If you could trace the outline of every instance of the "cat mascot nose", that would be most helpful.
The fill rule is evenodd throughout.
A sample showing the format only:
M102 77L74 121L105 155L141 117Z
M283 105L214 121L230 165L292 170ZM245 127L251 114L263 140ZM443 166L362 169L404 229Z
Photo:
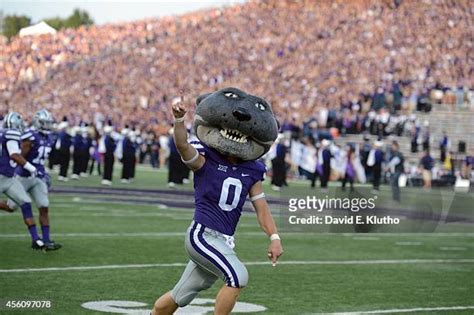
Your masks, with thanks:
M251 115L243 108L236 108L232 113L235 118L240 121L248 121L251 119Z

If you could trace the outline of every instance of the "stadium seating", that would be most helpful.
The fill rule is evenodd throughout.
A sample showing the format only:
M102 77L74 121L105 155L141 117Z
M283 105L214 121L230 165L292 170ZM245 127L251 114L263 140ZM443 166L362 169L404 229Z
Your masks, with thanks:
M6 57L0 60L0 85L1 114L12 108L28 114L31 105L42 104L55 113L57 118L66 115L75 122L93 119L96 112L100 112L120 126L128 123L137 124L140 129L161 122L168 122L171 117L166 109L170 100L184 90L188 97L224 86L234 85L267 97L281 118L295 111L303 117L310 117L316 107L338 107L342 101L350 100L361 93L372 94L378 86L390 91L393 81L400 80L403 87L407 107L412 97L434 86L452 88L461 84L472 88L472 77L468 72L468 42L470 26L470 1L370 1L251 1L219 10L211 9L180 16L60 31L54 36L14 38L11 43L0 45Z
M446 131L451 141L451 148L454 152L458 152L458 145L459 141L465 141L467 145L467 148L474 148L474 138L468 135L474 135L474 127L473 123L474 119L474 112L468 111L434 111L420 117L420 119L429 121L431 133L435 138L439 139L443 131Z

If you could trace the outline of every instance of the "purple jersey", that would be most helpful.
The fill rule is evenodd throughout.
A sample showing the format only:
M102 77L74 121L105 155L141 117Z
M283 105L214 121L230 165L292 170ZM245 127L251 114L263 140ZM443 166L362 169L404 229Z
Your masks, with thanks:
M215 150L200 142L190 142L201 154L205 156L206 160L202 168L194 173L194 178L195 200L196 208L194 216L195 221L209 228L227 235L234 235L241 214L243 206L251 188L255 183L262 180L266 170L262 162L254 161L247 161L236 164L231 163Z
M45 161L47 160L52 149L52 142L49 136L34 130L27 130L21 137L22 141L31 141L31 146L30 150L25 158L29 162L36 167L39 173L45 174ZM23 177L28 177L31 175L28 171L21 167L19 167L16 173Z
M12 159L11 161L10 155L14 153L21 153L19 152L9 152L8 148L7 143L11 141L16 142L16 146L19 151L20 145L19 143L21 135L19 131L11 129L4 129L0 131L0 174L7 177L13 177L17 164Z

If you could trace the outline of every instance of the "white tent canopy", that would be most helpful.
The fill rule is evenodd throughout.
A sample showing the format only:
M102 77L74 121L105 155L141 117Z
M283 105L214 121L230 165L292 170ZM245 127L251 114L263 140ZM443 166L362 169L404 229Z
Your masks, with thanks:
M20 37L29 36L35 36L47 34L52 34L52 35L56 34L56 30L45 22L43 21L42 21L38 23L34 25L33 25L20 29L19 34Z

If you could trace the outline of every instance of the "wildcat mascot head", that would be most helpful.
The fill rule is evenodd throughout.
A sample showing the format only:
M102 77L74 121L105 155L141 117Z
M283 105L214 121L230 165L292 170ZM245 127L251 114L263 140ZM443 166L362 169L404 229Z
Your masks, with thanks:
M278 135L278 125L270 105L263 98L248 94L236 88L226 88L215 92L204 94L198 97L196 101L197 106L193 126L195 133L200 141L220 152L223 155L236 157L246 161L258 159L268 151Z

